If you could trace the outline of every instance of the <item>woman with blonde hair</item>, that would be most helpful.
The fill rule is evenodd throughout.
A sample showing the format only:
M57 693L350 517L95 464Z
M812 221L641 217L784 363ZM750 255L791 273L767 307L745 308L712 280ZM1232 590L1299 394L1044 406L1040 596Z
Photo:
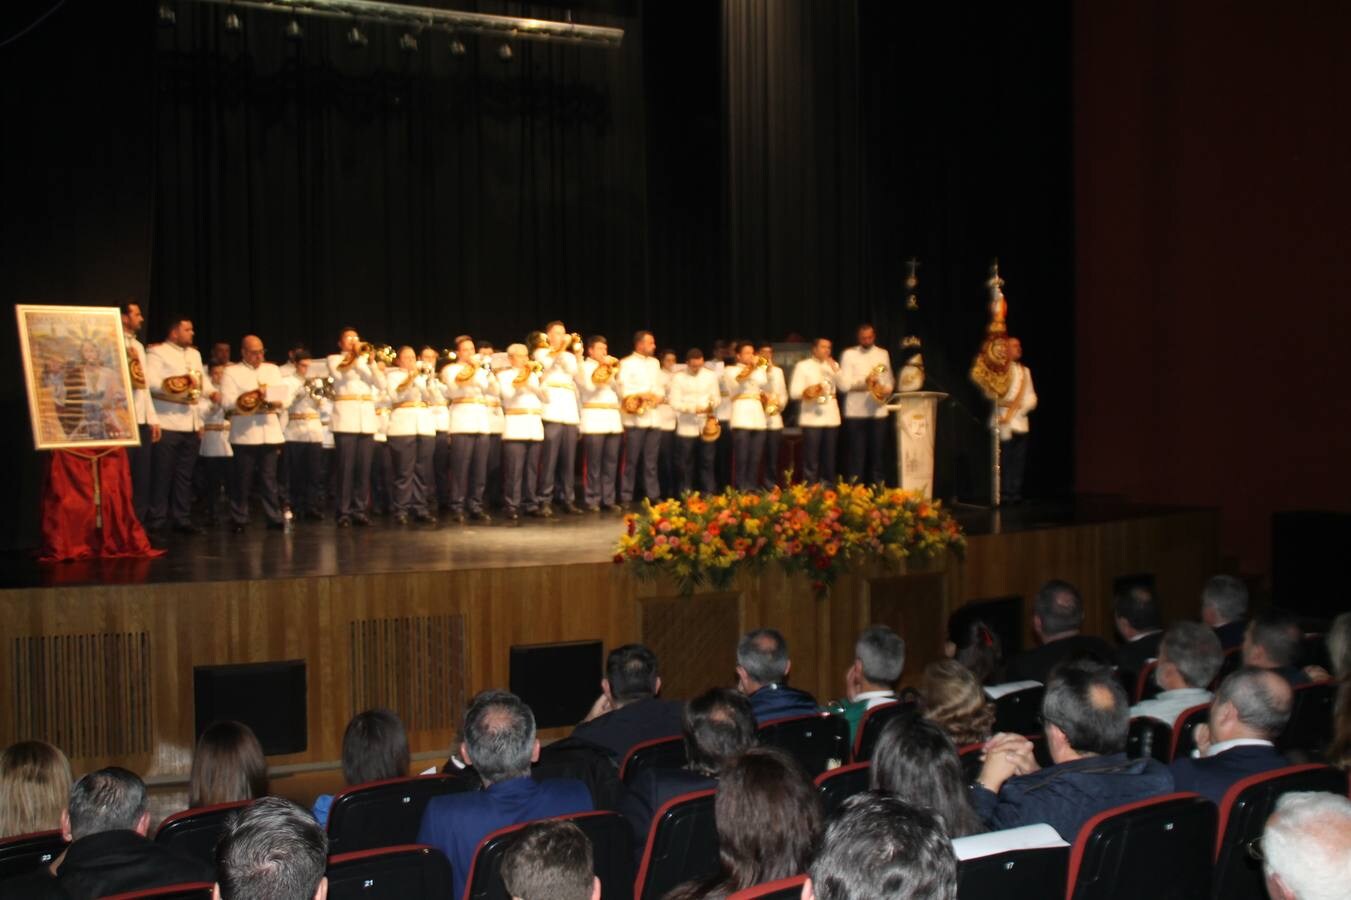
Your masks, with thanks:
M67 808L72 780L70 766L63 752L51 744L40 741L23 741L6 748L0 756L0 839L28 833L52 830L60 828L62 812Z
M945 659L928 664L923 673L920 692L925 717L943 729L958 747L986 741L991 737L994 723L994 711L980 684L970 670L956 660Z
M193 758L189 789L189 807L193 808L255 799L266 794L268 789L266 763L262 749L254 733L248 726L236 721L219 721L208 726L199 738Z

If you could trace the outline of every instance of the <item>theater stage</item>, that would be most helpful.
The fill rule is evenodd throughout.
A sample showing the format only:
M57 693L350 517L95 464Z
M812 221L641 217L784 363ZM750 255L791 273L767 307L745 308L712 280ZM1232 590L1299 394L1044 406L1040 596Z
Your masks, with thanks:
M916 680L925 663L940 655L948 611L975 601L1030 596L1048 577L1064 577L1083 589L1091 632L1110 635L1113 580L1136 575L1153 576L1168 617L1194 615L1200 584L1217 569L1218 516L1213 511L1134 506L1103 499L1081 498L1067 502L1026 504L997 513L968 507L954 510L968 534L967 558L930 561L897 571L867 568L842 578L828 597L817 598L803 578L787 578L775 569L738 579L729 590L681 597L670 582L641 582L610 559L623 522L616 516L566 517L521 525L337 528L330 523L300 525L289 535L257 528L237 537L222 531L169 541L162 559L45 566L11 557L0 577L0 662L10 687L0 694L0 744L35 736L63 747L79 772L112 762L169 782L187 776L194 733L193 667L299 659L306 664L307 749L269 759L284 771L336 765L344 724L354 711L386 705L404 717L415 753L442 754L452 741L466 698L485 687L509 685L509 649L514 645L600 639L606 648L636 640L652 645L661 660L665 696L686 697L708 686L731 682L736 638L745 629L765 625L782 629L791 645L794 683L825 699L839 695L857 629L872 622L890 623L908 639L907 682ZM1028 603L1003 605L1030 641Z

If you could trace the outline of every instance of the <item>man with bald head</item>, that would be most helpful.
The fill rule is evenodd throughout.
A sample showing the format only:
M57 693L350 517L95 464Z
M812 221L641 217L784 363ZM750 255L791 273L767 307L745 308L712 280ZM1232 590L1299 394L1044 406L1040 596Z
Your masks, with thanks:
M1194 734L1197 747L1193 758L1179 758L1171 766L1177 791L1196 791L1220 806L1227 789L1244 777L1288 766L1289 762L1274 746L1290 717L1293 695L1289 682L1277 672L1245 666L1226 677L1215 694L1209 714L1209 724L1197 725Z
M235 475L231 499L232 528L235 533L243 532L249 521L249 500L256 476L259 483L260 501L270 529L283 529L283 517L277 480L277 465L284 438L278 413L288 405L290 397L268 400L268 389L281 387L289 392L278 367L264 360L265 349L261 338L248 334L241 343L242 362L227 366L222 378L221 403L230 421L230 437Z
M971 804L992 831L1040 823L1050 824L1067 841L1073 843L1082 824L1104 810L1173 791L1173 778L1167 767L1152 759L1127 759L1125 752L1130 716L1128 699L1110 669L1088 661L1064 664L1053 672L1047 684L1042 710L1046 743L1054 764L1042 769L1033 756L1033 744L1022 735L997 733L986 746L984 763L977 782L971 786Z

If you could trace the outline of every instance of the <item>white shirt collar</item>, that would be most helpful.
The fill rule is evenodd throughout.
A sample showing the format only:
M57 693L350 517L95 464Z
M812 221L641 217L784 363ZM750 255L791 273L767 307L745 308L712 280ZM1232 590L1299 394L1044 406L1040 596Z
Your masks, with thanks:
M1160 629L1157 629L1138 633L1134 636L1128 639L1128 643L1133 643L1144 638L1160 633Z
M1212 744L1205 756L1212 757L1233 748L1245 746L1263 746L1270 747L1274 746L1271 741L1259 739L1252 739L1239 738Z
M859 693L853 698L854 702L863 701L881 698L895 698L895 692L890 690L873 690Z

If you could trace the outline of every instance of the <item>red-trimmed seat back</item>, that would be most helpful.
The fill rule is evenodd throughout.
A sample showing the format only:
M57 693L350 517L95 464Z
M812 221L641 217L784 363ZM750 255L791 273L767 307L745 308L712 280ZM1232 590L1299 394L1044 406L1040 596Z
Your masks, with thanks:
M1194 793L1175 793L1109 809L1095 816L1083 825L1071 849L1066 890L1066 900L1193 900L1209 896L1217 814L1214 804Z
M807 877L805 874L765 883L741 890L728 895L727 900L795 900L801 896L802 887Z
M820 713L774 720L757 728L759 743L780 748L794 757L812 778L829 768L849 761L849 723L842 717L827 713Z
M633 746L625 756L621 764L619 775L625 785L630 785L639 774L649 769L668 768L676 769L684 767L689 762L683 737L666 737L641 742Z
M238 811L248 806L250 800L189 809L172 815L162 821L154 836L155 843L164 845L177 852L207 862L214 870L215 864L215 847L225 829L228 820Z
M1015 898L1048 898L1057 896L1064 890L1070 850L1067 846L1043 848L1011 850L958 862L958 900L1011 900Z
M815 783L821 791L823 812L827 818L850 797L868 791L870 782L871 764L866 761L842 766L816 776Z
M453 887L450 864L442 852L435 848L414 844L359 851L329 856L327 870L329 900L416 900L420 898L451 898Z
M1042 703L1045 692L1044 684L1008 693L994 700L995 712L994 731L1027 734L1041 731L1040 716Z
M865 711L858 725L853 748L853 758L857 763L870 760L883 729L894 717L915 713L916 709L914 703L905 701L896 701L875 706Z
M1335 683L1325 681L1301 685L1294 688L1290 719L1281 735L1275 742L1278 749L1285 754L1311 760L1324 758L1324 754L1332 739L1333 714L1337 687Z
M1170 762L1174 759L1189 756L1196 747L1194 732L1197 725L1208 722L1210 704L1201 704L1183 711L1174 722L1170 751L1164 762Z
M654 816L634 886L634 900L656 900L681 883L714 875L720 868L719 845L714 814L715 790L704 790L678 796L663 804Z
M962 746L958 748L958 756L962 765L964 778L968 784L974 782L978 777L983 766L983 751L985 744L981 742Z
M210 900L213 893L213 884L209 882L188 882L139 891L134 891L105 896L102 900Z
M350 787L333 796L327 826L331 856L387 846L411 844L416 842L423 813L429 801L436 796L464 792L470 787L469 782L450 774L434 774L383 780Z
M66 842L58 829L13 836L0 841L0 880L24 874L52 862L65 848Z
M1148 717L1141 716L1130 719L1126 749L1127 757L1132 758L1152 758L1166 764L1171 761L1170 756L1172 748L1173 727L1167 723Z
M1137 703L1157 696L1160 690L1153 677L1158 665L1158 659L1150 659L1142 667L1136 678L1132 693L1132 702Z
M602 896L621 896L632 889L635 874L632 829L627 820L616 812L596 811L556 817L551 820L573 822L586 834L592 847L594 872L601 880ZM511 896L504 884L501 873L502 860L506 851L529 823L521 823L494 831L480 841L466 883L465 900L510 900Z
M1345 795L1347 788L1347 773L1325 765L1301 765L1260 773L1238 781L1226 793L1219 810L1218 837L1215 849L1215 876L1212 896L1226 900L1264 900L1267 896L1262 864L1247 851L1261 835L1268 817L1282 794L1293 791L1325 791Z

